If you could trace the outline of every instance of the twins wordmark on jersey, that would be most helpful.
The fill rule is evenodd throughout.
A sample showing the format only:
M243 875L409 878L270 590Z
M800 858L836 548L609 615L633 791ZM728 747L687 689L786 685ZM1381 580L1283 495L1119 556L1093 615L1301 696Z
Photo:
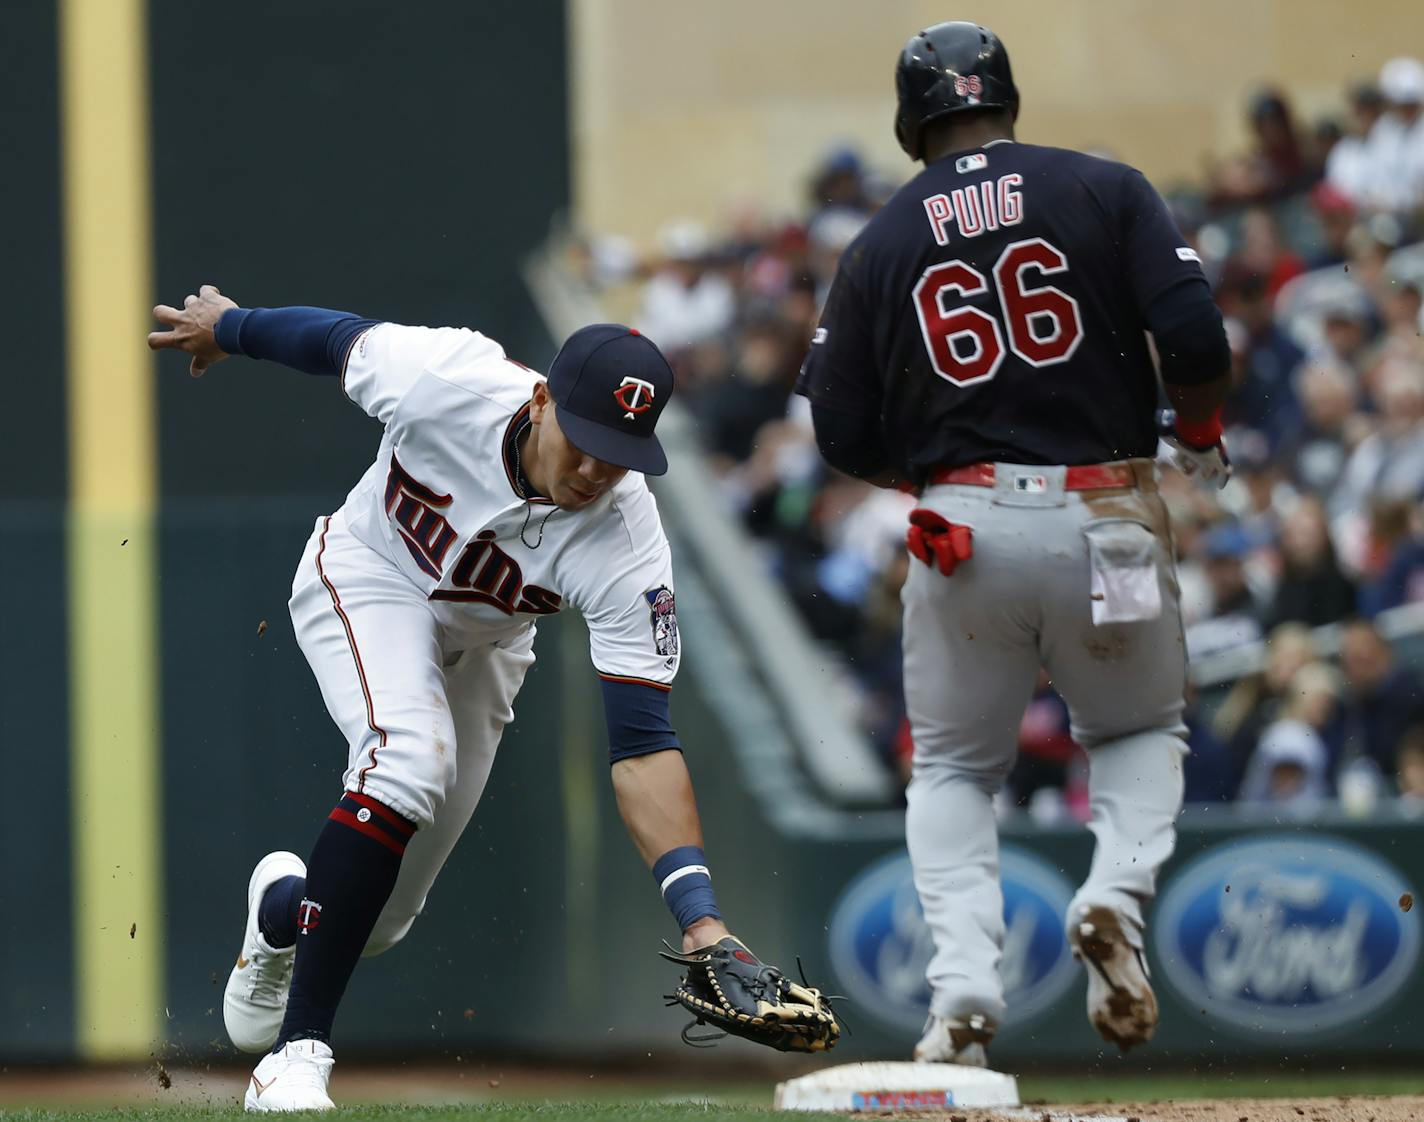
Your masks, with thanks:
M556 592L525 582L519 562L497 544L497 532L487 529L479 531L465 546L451 570L450 588L438 588L429 594L431 599L491 605L505 614L550 614L560 610L562 599ZM438 494L411 477L393 453L386 491L386 510L400 537L419 567L437 580L441 577L446 554L460 535L436 508L449 506L453 496Z

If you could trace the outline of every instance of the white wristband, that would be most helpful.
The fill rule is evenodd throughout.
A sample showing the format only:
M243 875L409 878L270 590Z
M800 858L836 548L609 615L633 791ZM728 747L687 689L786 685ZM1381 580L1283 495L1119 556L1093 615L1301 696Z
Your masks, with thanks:
M678 869L671 873L661 882L660 893L665 897L668 889L673 883L685 876L697 873L707 875L710 881L710 869L704 865L689 865Z

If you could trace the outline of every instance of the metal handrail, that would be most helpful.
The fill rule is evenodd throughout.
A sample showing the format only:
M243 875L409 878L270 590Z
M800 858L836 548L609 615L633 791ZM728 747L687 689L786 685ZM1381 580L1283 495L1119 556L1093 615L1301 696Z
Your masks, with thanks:
M1189 671L1193 683L1202 689L1219 686L1260 671L1264 665L1268 640L1261 639L1202 657L1191 664ZM1375 626L1383 637L1392 640L1424 633L1424 601L1403 605L1380 613L1374 620ZM1338 653L1343 625L1338 622L1313 628L1312 635L1316 651L1323 656L1332 656Z

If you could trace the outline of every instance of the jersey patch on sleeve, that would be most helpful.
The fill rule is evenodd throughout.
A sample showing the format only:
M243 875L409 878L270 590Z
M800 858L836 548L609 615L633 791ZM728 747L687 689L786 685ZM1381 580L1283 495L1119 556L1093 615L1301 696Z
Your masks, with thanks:
M659 655L669 658L677 657L679 650L679 636L673 592L667 586L660 586L643 594L650 607L650 621L656 650Z
M1177 247L1176 254L1179 260L1200 263L1200 257L1196 251L1188 247Z

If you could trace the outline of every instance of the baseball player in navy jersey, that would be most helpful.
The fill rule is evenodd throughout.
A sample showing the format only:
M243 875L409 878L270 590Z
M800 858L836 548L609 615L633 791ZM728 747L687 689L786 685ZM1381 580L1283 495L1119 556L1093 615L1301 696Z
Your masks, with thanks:
M1159 376L1178 419L1172 439L1183 470L1224 483L1228 471L1218 415L1228 388L1229 351L1202 269L1143 175L1117 162L1014 141L1019 99L1004 46L989 30L970 23L944 23L912 36L898 59L896 137L924 169L892 198L844 253L797 387L810 400L818 444L832 466L878 484L904 486L920 495L906 537L914 562L903 593L905 692L915 745L906 834L917 888L934 940L931 1013L916 1059L978 1064L1006 1012L998 967L1005 932L993 800L1011 765L1021 716L1043 666L1070 708L1073 734L1090 758L1092 865L1066 916L1067 938L1088 972L1088 1016L1103 1037L1125 1049L1150 1039L1159 1015L1143 957L1144 914L1159 868L1173 849L1182 793L1184 653L1170 530L1155 476Z
M537 618L572 606L588 623L591 661L601 681L619 813L683 933L682 948L700 962L716 951L745 971L770 971L727 933L713 894L692 787L669 716L668 696L680 659L670 549L643 475L663 473L668 463L653 429L673 389L672 369L652 342L623 325L593 324L569 337L544 378L506 356L499 344L473 330L403 326L315 308L243 309L208 285L178 307L157 306L150 347L187 351L195 376L227 355L246 355L333 377L347 396L384 426L378 456L335 513L318 518L294 579L290 608L296 636L349 749L342 791L306 862L288 851L267 854L250 875L243 942L224 995L224 1022L237 1048L266 1054L254 1071L244 1102L249 1111L329 1109L330 1041L337 1005L360 956L384 952L405 937L479 800L516 695L531 663ZM826 1047L827 1016L803 1043Z

